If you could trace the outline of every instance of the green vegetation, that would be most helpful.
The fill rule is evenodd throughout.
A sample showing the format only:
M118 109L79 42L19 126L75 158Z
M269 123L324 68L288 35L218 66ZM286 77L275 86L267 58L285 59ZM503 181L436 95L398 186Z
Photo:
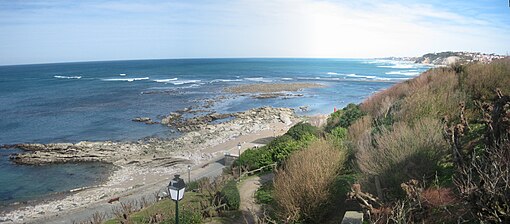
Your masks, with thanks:
M221 195L223 199L227 205L228 209L232 210L236 210L239 209L240 203L240 196L238 188L235 180L230 180L226 184L221 191Z
M321 223L328 206L332 204L335 180L342 170L345 159L345 151L339 150L332 144L324 140L318 140L311 143L308 147L293 154L286 160L284 166L279 169L275 176L274 183L274 199L277 205L277 216L282 220L287 220L293 222L307 221L308 222Z
M273 183L265 183L256 191L255 196L256 202L260 204L272 204L273 202L273 192L274 188L272 184Z
M279 163L283 161L293 152L299 149L306 147L307 144L315 139L317 139L320 134L319 129L307 123L299 123L294 126L285 134L278 137L265 146L258 148L249 149L241 154L240 161L244 168L248 170L252 170L275 163Z
M360 118L365 114L361 111L359 106L351 103L341 110L339 110L331 114L327 121L327 123L325 129L326 132L331 132L334 128L339 127L346 128L350 126L353 122Z

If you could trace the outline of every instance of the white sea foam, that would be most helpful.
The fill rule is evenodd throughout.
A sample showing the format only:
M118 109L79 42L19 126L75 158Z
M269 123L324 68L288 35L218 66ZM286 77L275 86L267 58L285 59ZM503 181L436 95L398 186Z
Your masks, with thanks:
M395 81L406 80L410 78L394 78L382 77L365 75L349 74L345 74L345 76L341 77L299 77L296 79L301 80L310 80L331 81L365 81L369 82L380 81Z
M349 74L345 76L350 77L362 78L373 79L377 78L377 76L371 76L361 75L353 74Z
M145 80L149 80L149 77L141 77L139 78L117 78L101 79L104 81L125 81L129 82Z
M122 73L120 74L118 75L120 76L126 76L126 74Z
M328 72L325 74L332 75L338 75L338 73L334 72Z
M374 60L363 61L362 63L367 64L379 64L388 63L395 62L391 60L378 59L374 59Z
M397 75L414 76L421 74L415 70L407 70L405 71L393 71L387 72L384 74L391 75Z
M288 80L293 80L293 78L281 78L281 80L285 80L290 81Z
M240 82L243 80L239 79L215 79L211 81L210 82L210 83L221 82Z
M178 78L173 78L169 79L156 79L152 81L154 81L160 83L166 83L178 80Z
M381 65L376 67L387 68L403 69L416 68L416 66L415 65L407 64L397 64L393 65Z
M81 76L65 76L55 75L54 78L65 79L80 79L83 77Z
M257 77L253 78L243 78L246 80L256 82L272 82L272 80L267 78L260 77Z
M169 81L165 83L170 83L174 85L179 85L188 84L195 83L199 83L202 81L200 80L176 80L172 81Z

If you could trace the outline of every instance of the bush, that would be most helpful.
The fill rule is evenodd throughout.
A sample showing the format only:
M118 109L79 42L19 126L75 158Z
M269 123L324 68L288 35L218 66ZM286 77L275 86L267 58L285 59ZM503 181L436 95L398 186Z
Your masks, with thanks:
M340 140L345 140L347 136L347 129L342 127L337 127L332 130L331 131L331 135L336 139L342 141Z
M271 152L273 162L280 162L284 160L293 152L303 148L310 142L317 138L309 132L299 132L303 135L298 136L298 140L287 135L282 136L269 143L267 147ZM298 132L294 132L294 134L296 133Z
M489 100L494 99L495 95L495 90L500 89L504 95L510 95L510 80L509 76L510 72L510 59L505 59L492 63L488 65L481 65L483 64L467 66L466 71L462 76L462 84L466 91L472 96L474 100Z
M280 219L289 222L309 221L312 222L321 222L321 215L327 211L325 207L331 203L333 190L336 177L343 166L345 159L345 152L338 150L330 143L323 140L317 140L304 149L294 153L286 160L284 166L276 172L274 183L274 199L277 205L277 214Z
M318 133L318 129L308 124L300 123L290 129L287 134L278 137L272 141L267 145L260 148L255 148L247 150L242 154L236 165L240 163L249 170L257 169L261 167L285 160L292 152L304 148L310 142L317 139L316 134Z
M221 193L222 198L227 205L228 209L232 210L236 210L239 209L240 203L240 194L235 180L231 180L222 188Z
M258 168L274 163L272 155L272 152L267 148L269 147L265 146L260 148L255 148L249 149L245 151L241 154L240 158L237 163L243 164L241 165L249 170L259 169Z
M301 140L307 136L311 135L316 136L320 135L319 134L319 130L317 127L310 125L312 124L300 122L289 129L285 135L287 135L291 137L295 140ZM286 141L288 140L283 140Z
M365 174L374 175L379 175L382 183L383 187L390 189L394 193L403 193L400 189L400 184L410 179L422 179L425 177L432 177L438 169L438 163L444 156L447 152L448 146L442 135L442 126L437 120L426 118L417 122L414 126L410 126L404 123L396 123L391 129L383 129L380 135L376 135L373 139L368 138L360 143L356 157L358 166Z
M351 103L341 110L339 110L331 114L327 121L326 128L325 127L326 132L329 132L336 127L340 127L347 128L355 121L363 116L366 113L363 113L358 105L354 104Z
M273 187L271 183L266 183L256 191L255 196L256 202L260 204L269 204L273 202L273 198L272 194L273 190Z

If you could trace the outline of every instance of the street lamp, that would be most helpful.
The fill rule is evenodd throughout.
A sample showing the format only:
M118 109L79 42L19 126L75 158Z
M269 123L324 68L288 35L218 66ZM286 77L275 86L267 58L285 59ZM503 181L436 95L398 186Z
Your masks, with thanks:
M191 165L189 165L187 166L188 170L188 185L191 181L190 180L190 177Z
M184 180L180 178L180 175L174 175L176 176L172 179L167 187L169 192L170 198L176 202L176 210L175 223L177 224L179 223L178 206L178 201L182 199L184 195L185 189L186 184L185 186Z
M239 162L238 167L239 165L239 180L241 177L241 171L242 173L241 168L241 162L240 158L241 154L241 143L239 142L237 146L238 148Z

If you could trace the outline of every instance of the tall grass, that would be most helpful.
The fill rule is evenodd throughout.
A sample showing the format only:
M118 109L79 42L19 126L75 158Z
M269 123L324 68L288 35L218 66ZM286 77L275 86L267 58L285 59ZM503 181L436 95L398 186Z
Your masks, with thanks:
M410 179L421 179L425 176L431 177L437 169L438 161L447 153L448 147L441 132L442 126L439 121L431 118L419 119L413 126L401 122L394 124L391 129L383 129L381 133L373 138L365 136L365 139L359 142L356 156L358 167L366 174L379 176L383 186L391 191L399 191L400 183L404 182Z
M474 100L487 100L494 99L496 89L500 89L504 95L510 95L510 58L505 59L494 62L489 65L481 65L481 64L466 66L465 71L462 75L463 86L467 92L471 95Z
M335 148L333 144L324 140L317 140L304 149L293 153L286 161L283 167L276 172L274 183L274 199L277 205L277 215L285 223L290 223L302 221L317 222L321 222L321 216L325 211L323 208L329 204L333 191L333 185L337 175L343 166L346 156L344 152Z

